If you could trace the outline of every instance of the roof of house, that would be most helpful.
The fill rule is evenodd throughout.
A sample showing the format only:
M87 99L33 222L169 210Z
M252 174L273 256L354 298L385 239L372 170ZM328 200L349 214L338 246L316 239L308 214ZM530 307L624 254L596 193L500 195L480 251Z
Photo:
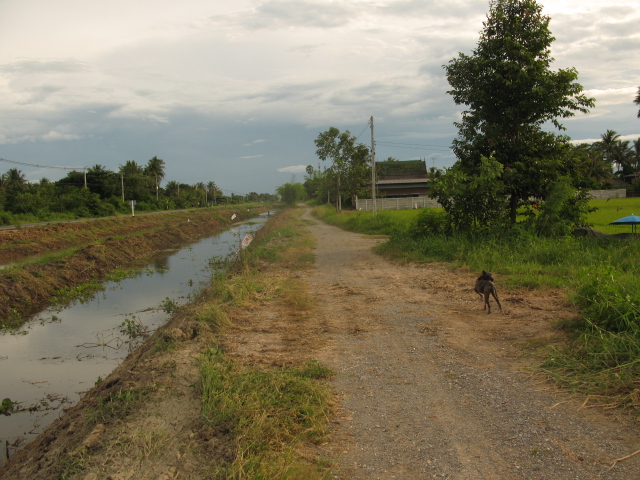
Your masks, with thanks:
M410 160L408 161L385 161L377 163L377 168L378 174L382 177L386 177L391 176L395 177L400 176L404 177L417 175L427 177L426 161L421 160Z

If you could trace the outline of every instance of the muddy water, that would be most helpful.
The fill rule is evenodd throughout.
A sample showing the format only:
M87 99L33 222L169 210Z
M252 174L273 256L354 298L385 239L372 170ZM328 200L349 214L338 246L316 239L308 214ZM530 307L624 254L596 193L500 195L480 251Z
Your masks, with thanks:
M232 229L184 248L158 257L137 276L120 281L105 284L105 289L86 302L74 304L62 309L48 309L43 311L17 331L0 333L0 401L6 397L19 404L17 409L24 410L9 416L0 415L0 467L6 461L7 451L10 455L26 442L31 441L61 414L63 409L78 402L83 392L92 387L99 378L105 378L128 354L141 339L132 338L122 324L139 325L151 332L168 320L167 306L185 303L210 279L215 267L215 260L222 260L237 251L243 238L259 229L266 219L266 214L247 223L234 225Z

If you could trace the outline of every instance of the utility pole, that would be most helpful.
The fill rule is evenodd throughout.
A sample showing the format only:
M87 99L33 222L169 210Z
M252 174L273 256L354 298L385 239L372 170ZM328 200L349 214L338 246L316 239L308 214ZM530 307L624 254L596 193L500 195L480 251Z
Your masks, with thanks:
M124 175L122 173L121 176L121 182L122 198L122 202L126 201L125 200L124 189L124 184L123 179Z
M84 187L86 190L87 186L87 179L86 172L87 168L85 166L83 172L85 173L83 174L84 178Z
M374 120L372 115L370 119L371 135L371 157L372 179L372 206L373 216L377 216L376 199L376 175L375 152L374 129Z

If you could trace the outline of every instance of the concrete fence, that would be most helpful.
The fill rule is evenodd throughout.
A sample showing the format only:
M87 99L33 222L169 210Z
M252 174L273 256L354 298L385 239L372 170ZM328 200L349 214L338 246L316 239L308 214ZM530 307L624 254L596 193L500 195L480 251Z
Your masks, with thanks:
M433 208L440 207L439 203L435 200L428 197L404 197L400 198L380 198L376 199L376 208L378 211L385 210L399 210L406 209L429 208ZM360 199L356 198L356 210L361 211L372 211L373 209L372 199Z
M422 196L420 197L384 198L376 198L376 207L377 211L388 210L417 209L418 208L436 208L441 206L436 200ZM596 199L623 198L627 197L625 189L617 189L615 190L595 190L588 192ZM356 198L356 210L361 211L373 211L372 199L362 199Z
M626 190L624 189L614 189L610 190L593 190L589 192L595 199L623 198L627 197Z

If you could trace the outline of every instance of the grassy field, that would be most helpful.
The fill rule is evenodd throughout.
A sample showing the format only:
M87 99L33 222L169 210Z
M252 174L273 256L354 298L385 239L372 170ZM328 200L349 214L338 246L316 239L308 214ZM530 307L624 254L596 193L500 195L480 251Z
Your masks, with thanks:
M473 271L487 269L499 274L502 286L513 291L520 289L562 289L582 313L579 319L567 319L556 327L567 331L567 350L550 352L543 367L560 383L582 393L614 396L620 404L632 405L640 411L640 261L640 240L635 238L541 238L520 229L472 237L461 235L425 234L417 235L412 228L421 210L383 211L374 217L368 212L342 212L338 215L331 207L316 207L316 214L328 222L349 230L363 233L388 235L390 240L379 247L379 253L401 262L427 263L433 261L450 263L453 268L468 268ZM608 234L629 233L632 226L614 226L609 224L614 220L640 211L640 198L611 199L590 202L597 210L590 214L588 221L595 229Z
M640 215L640 197L624 198L605 200L591 200L590 205L598 209L589 215L588 223L595 229L608 234L626 233L631 231L631 226L627 225L609 225L615 220L633 214Z

